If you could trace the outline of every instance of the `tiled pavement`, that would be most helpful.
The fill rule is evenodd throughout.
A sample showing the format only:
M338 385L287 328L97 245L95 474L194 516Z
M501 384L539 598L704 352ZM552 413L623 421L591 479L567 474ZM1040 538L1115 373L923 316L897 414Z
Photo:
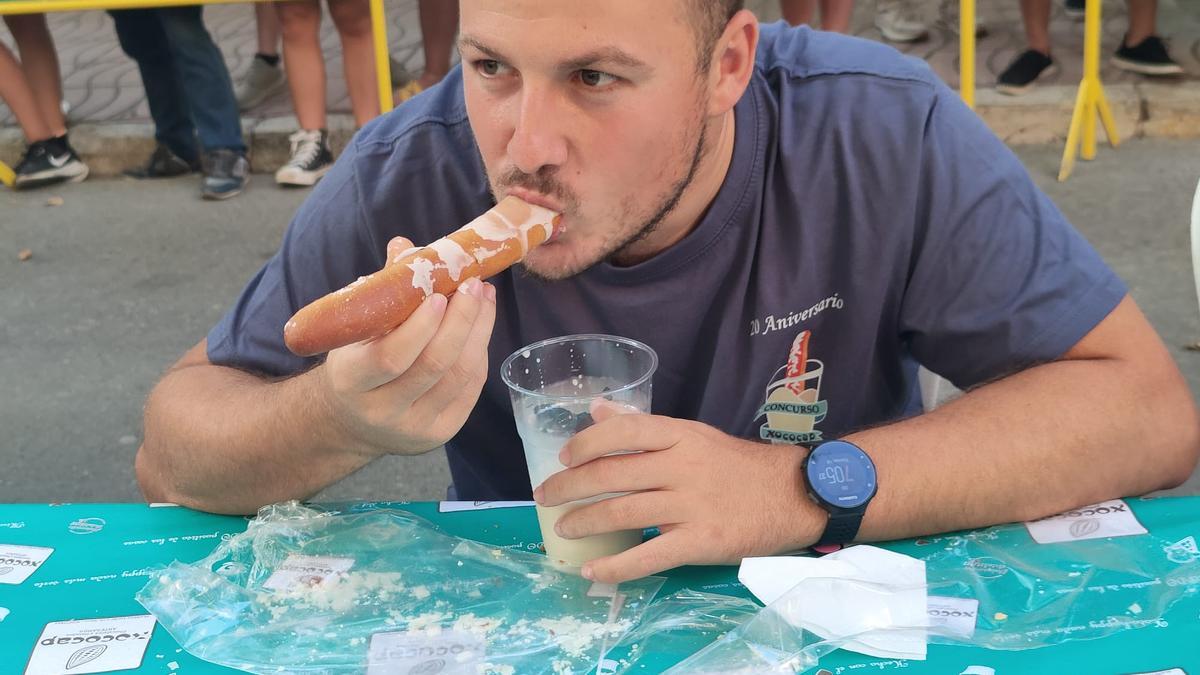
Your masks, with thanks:
M62 60L64 96L71 105L71 123L144 122L149 119L139 76L133 62L123 55L117 43L110 18L101 11L52 14L49 22ZM979 12L989 33L978 42L978 82L981 90L991 87L997 73L1024 47L1017 0L978 0ZM1168 95L1197 90L1200 79L1200 0L1160 0L1160 32L1170 40L1173 56L1182 63L1188 74L1168 81ZM922 10L934 19L930 38L920 43L897 46L904 52L924 58L952 87L958 84L957 0L924 0ZM235 80L246 70L255 50L255 30L252 5L214 5L205 9L206 23L222 49ZM1043 90L1062 90L1068 106L1081 75L1083 24L1065 17L1057 0L1051 29L1059 64L1043 81ZM415 0L387 0L391 53L412 72L420 72L422 58ZM1120 0L1105 0L1103 79L1107 85L1137 85L1143 78L1109 66L1107 58L1125 30L1125 4ZM322 42L327 55L328 103L331 112L349 112L349 102L342 76L341 54L336 33L327 17L323 25ZM286 91L246 114L249 127L274 117L286 127L291 108ZM858 0L852 32L868 39L882 39L873 24L874 0ZM749 0L748 5L765 21L779 17L776 0ZM15 123L7 107L0 106L0 133ZM0 41L12 45L7 31L0 31ZM1009 103L993 97L999 105Z

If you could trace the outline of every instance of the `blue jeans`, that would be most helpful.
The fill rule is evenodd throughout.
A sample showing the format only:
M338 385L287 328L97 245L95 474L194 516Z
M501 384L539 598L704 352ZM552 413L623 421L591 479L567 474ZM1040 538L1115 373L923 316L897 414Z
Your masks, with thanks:
M246 150L241 131L240 117L229 73L222 56L203 23L201 6L177 7L110 11L121 47L138 64L152 117L156 127L155 138L189 163L198 160L202 151L229 149L242 153Z

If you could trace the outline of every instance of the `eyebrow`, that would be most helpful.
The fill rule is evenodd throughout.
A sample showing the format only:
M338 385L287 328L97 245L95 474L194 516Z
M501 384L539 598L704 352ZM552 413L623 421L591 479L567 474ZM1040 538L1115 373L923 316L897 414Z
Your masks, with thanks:
M578 70L591 69L598 66L614 65L629 69L647 71L652 69L650 65L628 53L616 47L609 46L595 49L567 60L558 65L561 70L572 72ZM464 47L470 47L482 53L491 59L508 63L508 59L501 54L470 35L461 35L458 41L460 53Z

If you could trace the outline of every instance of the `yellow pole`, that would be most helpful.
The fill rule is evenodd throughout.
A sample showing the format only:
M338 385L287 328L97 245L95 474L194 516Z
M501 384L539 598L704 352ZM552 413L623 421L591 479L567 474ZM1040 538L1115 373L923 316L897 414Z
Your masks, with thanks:
M1100 95L1099 61L1100 57L1100 34L1101 0L1087 0L1085 14L1084 72L1083 79L1088 92L1085 107L1081 157L1086 160L1093 160L1096 155L1096 133L1097 101Z
M1087 0L1086 4L1084 64L1084 71L1078 94L1059 173L1059 181L1065 181L1073 170L1077 155L1088 161L1096 157L1096 128L1097 116L1103 125L1111 146L1115 148L1120 142L1112 115L1100 79L1101 7L1101 0Z
M1075 107L1073 112L1058 178L1060 182L1065 181L1073 170L1080 138L1086 106L1087 87L1086 82L1080 86L1077 96Z
M0 162L0 183L10 187L12 186L15 180L15 174L12 169L2 162Z
M247 0L5 0L0 2L0 15L97 10L169 7L204 4L243 4ZM255 1L270 1L268 0L251 0Z
M380 109L381 113L385 113L393 109L393 97L391 85L390 64L388 48L386 19L384 11L383 0L370 0L370 7L375 53L375 61L378 86Z
M960 92L966 104L974 110L975 105L976 43L976 23L975 0L960 0Z

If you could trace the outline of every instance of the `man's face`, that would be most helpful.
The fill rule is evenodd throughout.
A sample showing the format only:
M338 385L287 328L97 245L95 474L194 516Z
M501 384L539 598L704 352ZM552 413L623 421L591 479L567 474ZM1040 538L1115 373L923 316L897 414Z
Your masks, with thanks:
M549 279L567 278L605 259L636 260L639 242L654 230L686 190L704 149L707 97L705 79L697 74L697 36L688 23L687 0L462 0L460 42L468 113L495 197L512 194L563 212L564 234L528 254L523 264L533 275Z

